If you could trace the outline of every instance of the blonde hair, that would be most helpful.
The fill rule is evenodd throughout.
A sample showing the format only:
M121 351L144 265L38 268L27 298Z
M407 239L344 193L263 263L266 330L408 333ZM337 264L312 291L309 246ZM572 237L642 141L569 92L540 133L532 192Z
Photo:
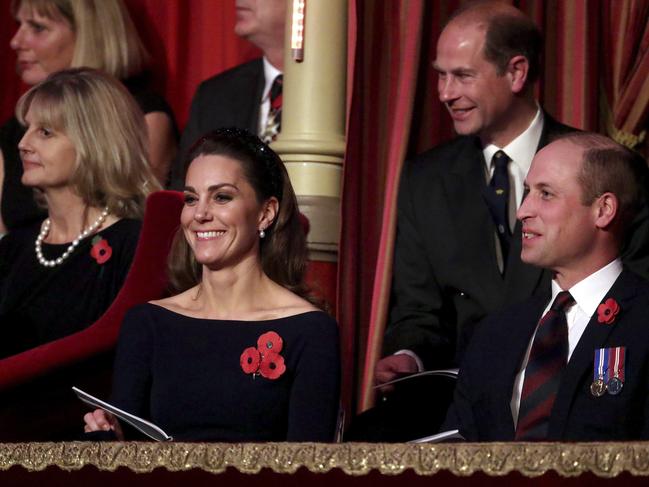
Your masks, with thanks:
M16 107L16 117L24 126L26 114L30 111L30 121L65 133L71 139L76 151L76 160L70 184L74 191L90 206L102 208L106 205L111 213L119 217L142 218L146 196L160 187L149 166L147 150L147 134L143 115L135 101L120 82L105 73L89 68L77 68L57 72L33 87L20 98Z
M90 67L102 70L122 80L141 73L145 70L149 61L149 55L136 30L133 22L122 0L12 0L11 10L15 17L19 9L23 6L47 18L66 21L75 33L75 47L71 67Z

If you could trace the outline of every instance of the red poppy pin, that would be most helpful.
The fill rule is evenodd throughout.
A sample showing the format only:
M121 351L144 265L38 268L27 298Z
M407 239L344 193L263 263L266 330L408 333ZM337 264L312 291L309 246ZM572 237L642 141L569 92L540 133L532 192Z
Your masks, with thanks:
M258 373L263 377L272 380L279 378L286 370L284 359L279 352L282 350L283 342L282 338L274 331L270 331L261 335L257 341L257 348L249 347L244 350L240 358L240 363L243 371L247 374L253 374L253 378Z
M90 254L97 262L97 263L101 265L108 261L112 255L112 249L108 243L108 241L99 236L95 236L91 242L92 246Z
M252 347L249 347L245 349L240 358L240 363L243 370L246 374L256 373L259 367L261 360L260 354L256 348Z
M274 331L270 331L263 334L258 338L257 345L258 350L263 354L263 351L272 351L279 354L282 350L283 342L282 338Z
M598 322L605 324L612 324L615 320L620 311L620 306L613 298L609 298L604 302L599 305L597 309L598 317Z

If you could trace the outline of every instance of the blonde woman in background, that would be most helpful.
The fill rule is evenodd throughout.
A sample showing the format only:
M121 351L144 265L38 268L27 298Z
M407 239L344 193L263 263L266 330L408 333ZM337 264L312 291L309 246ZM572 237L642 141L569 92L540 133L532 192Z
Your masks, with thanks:
M163 99L148 89L146 71L149 56L138 35L126 8L121 0L12 0L11 13L17 20L18 28L10 43L17 55L17 71L24 83L32 86L44 80L49 74L72 67L90 67L102 70L122 81L136 100L144 113L149 141L147 145L151 167L161 184L165 183L171 161L175 156L177 144L177 132L172 111ZM33 201L32 192L19 184L22 173L17 145L24 132L17 120L13 117L0 130L0 234L41 219L42 215Z
M16 117L25 128L19 147L23 167L22 184L36 191L47 212L47 218L42 222L12 232L0 241L0 357L8 356L79 331L93 323L108 307L118 292L129 269L138 239L146 195L160 187L148 164L146 131L142 112L122 84L111 76L87 67L56 72L24 94L17 104Z

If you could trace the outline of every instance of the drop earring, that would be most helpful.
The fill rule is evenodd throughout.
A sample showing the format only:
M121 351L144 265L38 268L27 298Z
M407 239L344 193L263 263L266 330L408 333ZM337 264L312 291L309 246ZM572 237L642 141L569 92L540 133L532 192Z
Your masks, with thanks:
M264 229L260 229L259 232L259 238L262 239L264 238L266 234L265 233Z

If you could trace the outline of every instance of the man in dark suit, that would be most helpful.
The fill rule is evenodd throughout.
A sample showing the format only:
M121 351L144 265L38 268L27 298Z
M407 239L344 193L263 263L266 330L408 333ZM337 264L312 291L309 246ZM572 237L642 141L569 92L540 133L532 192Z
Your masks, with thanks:
M286 0L236 0L237 21L235 25L235 33L253 43L263 51L263 57L239 65L202 82L195 93L190 110L189 119L181 137L179 155L172 169L171 186L178 188L183 186L185 157L189 148L203 134L221 127L233 127L245 129L254 134L262 135L270 108L270 90L275 78L283 73L284 31L286 11Z
M488 318L479 325L462 363L454 400L443 429L457 429L470 441L545 440L580 441L649 439L649 282L624 269L619 257L624 235L635 213L646 204L644 190L648 180L646 162L638 155L601 135L576 132L553 142L536 155L526 180L529 191L518 211L518 217L522 224L522 261L551 270L554 281L544 289L545 293Z
M402 174L398 205L398 225L395 251L392 307L384 341L384 357L377 363L375 378L379 384L422 369L448 368L457 364L477 322L489 313L534 294L549 277L541 271L520 262L520 225L516 224L515 211L523 197L522 184L534 154L554 136L573 130L555 121L538 106L532 88L539 75L542 38L533 22L512 6L501 3L483 2L456 13L440 34L434 66L439 74L438 91L452 118L458 137L429 151L406 163ZM489 206L489 188L499 176L508 186L505 191L497 189L506 200L498 212ZM508 162L504 170L496 168L496 157L503 150Z

